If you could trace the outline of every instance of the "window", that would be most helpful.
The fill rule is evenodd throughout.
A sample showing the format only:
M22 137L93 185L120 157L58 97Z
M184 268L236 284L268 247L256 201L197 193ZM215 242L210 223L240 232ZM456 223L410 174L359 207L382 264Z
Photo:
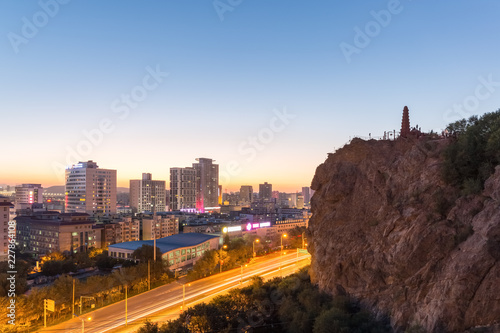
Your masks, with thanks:
M184 255L186 254L186 250L184 249L182 249L181 254Z

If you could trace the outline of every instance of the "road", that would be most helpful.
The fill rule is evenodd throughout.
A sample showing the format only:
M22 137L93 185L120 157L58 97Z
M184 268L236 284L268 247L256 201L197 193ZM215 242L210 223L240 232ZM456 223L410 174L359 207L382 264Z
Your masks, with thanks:
M40 330L40 332L52 332L56 333L65 332L82 332L82 318L84 322L84 331L88 333L121 332L133 332L142 325L146 318L156 321L163 321L176 318L179 314L183 303L183 283L185 283L184 309L198 302L208 301L215 296L224 293L233 288L246 285L252 276L258 275L266 280L281 275L285 276L291 274L309 263L310 254L300 254L297 258L297 253L292 250L282 256L274 254L258 258L253 262L242 268L238 268L188 283L184 277L175 282L127 299L127 318L125 318L125 301L121 301L86 314L81 318L77 317L63 323ZM124 325L127 319L127 326Z

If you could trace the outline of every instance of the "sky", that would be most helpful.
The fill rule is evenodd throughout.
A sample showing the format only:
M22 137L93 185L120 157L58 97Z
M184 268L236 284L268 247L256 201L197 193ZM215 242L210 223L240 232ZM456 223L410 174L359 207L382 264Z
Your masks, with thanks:
M170 167L188 167L199 157L213 158L219 164L223 189L230 191L238 190L241 185L253 185L255 190L265 181L272 183L275 190L293 192L310 185L316 168L326 157L354 137L381 137L385 131L400 130L403 106L409 106L411 126L419 125L423 131L441 131L452 121L497 110L500 106L500 78L498 33L500 1L466 1L406 0L396 1L266 0L144 1L51 0L29 1L5 0L0 3L0 136L4 149L0 157L0 184L42 183L45 187L64 184L64 167L80 161L95 160L101 168L118 169L118 186L128 187L129 179L140 179L142 172L151 172L154 179L168 180Z

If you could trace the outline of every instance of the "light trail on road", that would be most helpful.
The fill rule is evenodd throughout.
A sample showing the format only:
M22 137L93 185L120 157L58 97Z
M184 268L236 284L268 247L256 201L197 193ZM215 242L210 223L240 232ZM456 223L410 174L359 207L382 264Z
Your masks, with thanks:
M86 314L84 318L92 317L92 321L85 321L85 332L92 333L102 333L112 331L116 332L124 330L129 331L134 324L144 318L148 318L161 312L169 312L168 317L172 317L174 312L178 316L180 307L183 303L182 283L172 283L135 296L128 299L128 309L127 322L129 326L125 327L125 304L124 300ZM283 274L288 275L304 266L304 261L310 258L310 254L298 254L294 252L281 256L262 257L256 262L243 267L243 275L240 268L238 268L191 282L189 288L186 284L184 301L186 305L206 299L225 293L231 289L243 286L255 275L264 277ZM42 332L81 332L81 318L75 318L68 321L39 331Z

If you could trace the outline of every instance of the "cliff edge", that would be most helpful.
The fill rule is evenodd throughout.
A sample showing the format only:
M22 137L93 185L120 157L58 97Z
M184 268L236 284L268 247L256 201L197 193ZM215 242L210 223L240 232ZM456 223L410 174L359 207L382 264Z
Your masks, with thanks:
M327 160L317 168L312 184L315 193L312 199L312 217L309 224L309 250L312 254L311 277L322 289L332 294L347 294L361 300L364 305L381 315L389 315L396 331L402 331L412 325L419 325L429 332L461 332L477 326L499 327L500 319L500 168L486 181L484 190L479 196L459 197L456 189L443 182L441 177L442 151L449 144L449 140L411 139L401 139L394 141L365 141L357 138L334 154L329 154Z

